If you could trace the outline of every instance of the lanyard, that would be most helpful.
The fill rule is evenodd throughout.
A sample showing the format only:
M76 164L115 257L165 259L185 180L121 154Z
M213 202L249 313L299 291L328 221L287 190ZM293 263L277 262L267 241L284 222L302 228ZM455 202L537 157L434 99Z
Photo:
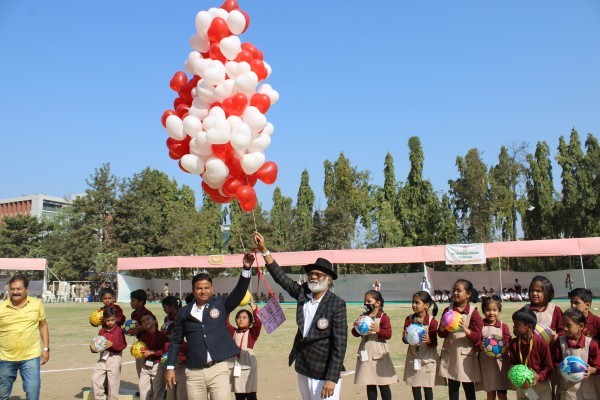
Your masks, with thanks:
M241 352L242 348L245 336L248 332L248 330L247 330L243 332L239 345L239 348ZM234 340L234 342L237 336L238 332L234 332L233 336ZM240 354L238 354L238 359L240 356Z
M528 363L529 357L531 353L533 345L533 334L532 336L529 343L529 350L524 362L522 362L521 342L521 340L520 338L518 344L519 358L523 365L529 366L528 365Z

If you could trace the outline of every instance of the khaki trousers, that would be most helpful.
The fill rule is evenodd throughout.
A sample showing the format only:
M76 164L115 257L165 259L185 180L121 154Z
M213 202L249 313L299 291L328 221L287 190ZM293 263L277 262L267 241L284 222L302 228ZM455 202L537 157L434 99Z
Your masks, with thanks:
M152 367L149 367L144 365L140 373L139 388L140 396L140 400L163 400L166 392L165 371L164 367L159 363L154 363Z
M167 388L167 393L166 400L188 400L186 382L186 372L185 365L177 365L174 370L175 371L176 383L175 387L171 388Z
M227 361L222 361L208 368L200 369L186 369L186 385L189 400L208 400L210 393L210 400L230 400L232 391L229 379L229 369Z
M100 358L97 363L92 376L92 386L95 400L118 400L119 395L121 368L121 353L117 354L109 355L108 359L104 360ZM108 396L106 395L104 385L106 379L108 386Z

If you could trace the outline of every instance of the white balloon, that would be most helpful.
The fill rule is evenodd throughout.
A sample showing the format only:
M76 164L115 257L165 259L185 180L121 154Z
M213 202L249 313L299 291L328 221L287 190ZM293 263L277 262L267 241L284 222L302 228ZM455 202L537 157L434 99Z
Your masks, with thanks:
M241 47L241 42L238 36L230 36L229 37L223 38L220 42L220 48L221 52L227 60L234 60L242 50Z
M252 140L250 144L247 149L248 153L261 152L263 152L270 146L271 142L271 138L269 135L265 135L261 134L256 139Z
M184 169L193 174L201 174L205 171L205 166L201 159L195 155L191 154L185 154L181 159L181 164Z
M176 140L181 140L185 139L186 135L183 129L183 123L181 119L176 115L170 115L166 120L166 127L168 135L172 138Z
M210 42L208 38L209 37L203 36L197 32L196 33L192 35L189 41L191 47L195 50L201 53L205 53L209 51L210 49Z
M230 142L233 148L237 150L245 150L251 142L252 139L250 129L247 125L240 120L240 123L238 123L234 126L232 126L230 138Z
M256 172L263 165L265 161L265 157L264 153L258 152L246 154L242 157L241 164L242 168L246 174L250 175Z
M213 115L210 115L210 110L208 116L203 119L202 121L204 130L207 131L212 128L213 128L218 118Z
M242 62L228 61L225 65L226 72L229 77L235 79L241 75L246 72L250 72L251 70L250 64L246 62Z
M196 87L196 98L202 102L206 104L212 104L216 99L214 93L214 87L203 79L201 79L198 83Z
M216 99L220 102L229 97L233 94L233 90L235 85L235 81L232 79L227 79L221 84L216 87L214 92L215 94Z
M218 7L214 13L214 18L219 17L227 21L229 12L224 9Z
M228 123L229 122L231 129L232 129L239 124L243 124L243 122L241 118L237 116L233 115L227 118Z
M246 20L244 15L238 10L232 10L229 14L226 21L229 29L232 34L237 35L241 34L246 26Z
M274 105L279 99L279 93L272 88L271 85L267 84L262 84L258 89L258 93L265 94L269 97L271 101L271 105Z
M210 106L203 103L200 99L196 98L192 101L192 105L188 111L188 115L191 115L197 118L202 121L203 120L208 116L209 111L208 107Z
M213 144L223 144L227 143L230 139L230 127L228 121L224 119L217 119L215 122L213 127L207 130L206 138L209 143Z
M203 175L203 179L208 182L215 183L226 179L229 173L229 170L226 164L219 158L213 157L208 159L205 165L205 171Z
M274 132L274 126L272 123L268 122L265 127L262 131L261 134L271 136Z
M214 107L210 110L209 115L219 119L225 119L226 117L225 111L220 107L216 106L217 107Z
M272 71L272 68L271 67L267 62L263 61L263 64L267 72L267 78L271 75Z
M195 57L190 61L195 75L198 75L202 77L204 76L206 70L210 67L212 63L212 59L206 59L202 58L200 54L196 53L201 57ZM190 59L189 55L188 57L188 61Z
M209 28L212 22L212 17L208 12L204 11L200 11L196 16L195 20L195 24L197 32L202 35L206 36Z
M225 179L216 181L211 181L204 177L205 173L202 177L203 181L210 187L213 189L217 189L220 191L224 182L225 182Z
M200 157L204 157L212 155L212 144L206 140L206 132L200 131L190 142L190 152Z
M192 115L189 115L189 111L188 114L184 119L183 122L183 128L186 133L190 136L194 136L200 131L203 129L202 122L196 117Z
M252 71L248 71L240 75L235 78L236 86L238 90L249 97L256 92L255 91L258 82L258 78L256 74Z
M253 106L248 106L245 110L242 116L243 121L248 125L252 133L257 133L264 129L267 123L267 119L257 108Z
M214 17L217 11L217 8L216 7L212 7L208 9L207 12L211 17Z
M208 68L204 72L204 80L208 83L214 85L218 85L224 82L226 77L225 68L222 62L217 60L213 60Z

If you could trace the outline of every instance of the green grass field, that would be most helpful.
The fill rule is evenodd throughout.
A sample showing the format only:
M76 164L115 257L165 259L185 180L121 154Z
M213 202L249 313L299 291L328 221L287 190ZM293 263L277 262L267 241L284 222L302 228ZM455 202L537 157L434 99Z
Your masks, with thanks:
M51 360L42 367L42 400L82 398L83 392L91 387L90 380L97 356L89 351L90 340L97 334L98 329L90 326L88 320L89 315L93 309L100 307L102 303L73 303L69 304L47 304L46 309L51 339ZM287 318L286 322L269 336L263 331L255 347L259 365L259 387L258 394L261 399L300 399L297 389L296 376L293 367L288 367L287 360L296 330L295 321L295 304L285 302L282 306ZM392 357L400 382L391 386L394 398L412 399L411 389L402 382L404 362L407 349L400 339L404 320L411 311L410 304L392 303L386 305L385 310L391 319L395 336L388 342ZM356 363L356 354L359 343L359 339L349 335L348 348L345 359L346 372L342 384L342 400L366 399L366 388L353 383L353 373ZM133 358L126 350L123 357L122 380L122 388L137 389L137 379ZM503 309L502 320L512 326L510 315L524 303L507 303ZM348 320L353 321L362 311L362 304L348 304ZM15 383L12 399L24 398L19 378ZM434 391L435 399L447 399L447 391L445 387L436 387ZM159 304L149 304L149 308L161 319L165 316ZM131 309L128 304L122 304L126 317L130 315ZM477 399L485 399L485 393L479 391ZM440 313L446 305L440 303ZM561 308L567 307L567 303L561 303ZM128 344L132 343L132 338L128 337Z

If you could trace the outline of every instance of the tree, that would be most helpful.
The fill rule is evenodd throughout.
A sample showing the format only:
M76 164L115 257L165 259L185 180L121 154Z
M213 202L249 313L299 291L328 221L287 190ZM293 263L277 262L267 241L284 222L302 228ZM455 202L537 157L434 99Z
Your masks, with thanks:
M230 226L230 235L228 243L228 247L231 253L235 254L247 251L251 251L254 245L252 241L254 232L256 230L262 233L267 239L271 237L272 230L265 212L264 213L259 202L252 212L244 212L240 207L237 201L232 201L229 206Z
M272 231L269 241L271 248L276 251L286 251L290 250L290 240L292 221L292 199L288 197L283 196L279 187L276 187L273 194L273 204L269 214L270 215L269 220Z
M225 225L224 211L222 205L211 200L208 195L204 192L202 205L199 214L198 219L199 231L197 247L193 252L195 254L224 254L226 251L226 244L223 237L222 227Z
M467 243L490 242L492 235L492 209L490 205L487 168L481 160L479 151L475 148L468 151L465 157L457 157L456 163L459 174L459 178L455 180L449 180L450 190L455 213L461 235L461 239Z
M46 223L35 218L37 217L18 215L13 217L5 217L0 222L0 257L7 258L16 258L31 257L36 251L42 241L47 227Z
M552 164L550 158L550 150L548 144L542 141L537 143L534 155L528 154L526 157L528 167L525 172L526 176L526 185L527 207L523 217L523 226L524 238L528 240L537 240L555 238L554 216L556 209L556 202L553 185Z
M584 212L587 216L584 222L584 232L585 236L590 237L600 236L600 146L598 140L590 133L587 138L585 143L586 151L583 162L583 167L586 178L585 179L590 186L589 193L583 204L585 208Z
M313 191L310 186L309 181L309 175L306 169L302 172L300 185L298 190L296 206L293 213L291 239L291 249L297 251L307 250L311 248L312 243L313 225L313 212L315 196Z
M374 247L394 247L404 245L404 239L402 229L395 212L398 189L398 183L395 178L394 167L394 161L392 156L388 151L384 161L384 184L383 188L378 188L374 190L374 209L372 215L372 226L370 229L376 236L375 242L370 245Z

